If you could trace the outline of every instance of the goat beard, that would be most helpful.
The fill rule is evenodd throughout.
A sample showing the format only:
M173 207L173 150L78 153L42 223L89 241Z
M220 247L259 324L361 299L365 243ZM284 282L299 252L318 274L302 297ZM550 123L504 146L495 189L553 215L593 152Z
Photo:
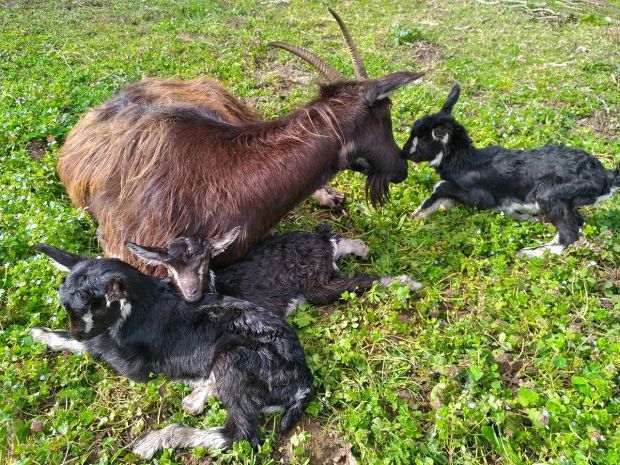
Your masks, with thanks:
M390 181L388 176L384 174L375 173L371 173L367 175L365 189L367 202L369 200L373 207L381 206L390 199L389 185Z

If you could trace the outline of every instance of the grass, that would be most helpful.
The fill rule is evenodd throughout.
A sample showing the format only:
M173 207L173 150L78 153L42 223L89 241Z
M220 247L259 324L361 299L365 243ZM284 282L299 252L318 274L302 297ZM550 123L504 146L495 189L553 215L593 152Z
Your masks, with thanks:
M611 464L620 462L620 241L620 196L585 211L584 239L562 256L523 261L514 258L519 247L547 241L554 232L548 224L516 222L500 215L459 208L416 223L407 216L428 194L436 179L431 167L412 166L408 180L392 189L392 202L379 211L364 203L362 177L342 172L332 184L347 194L347 216L335 216L306 201L281 224L283 230L307 228L326 220L342 233L368 241L372 259L366 263L347 262L345 269L391 274L408 273L427 285L420 294L377 288L365 296L345 295L341 303L323 309L306 306L292 316L315 376L318 393L301 425L290 438L280 438L271 419L263 423L264 445L254 452L244 443L225 453L165 451L153 461L160 464L229 463L344 463L349 450L360 464ZM161 378L142 385L119 378L105 365L86 356L49 353L27 335L32 325L66 328L67 319L54 294L61 277L46 259L33 255L32 244L42 240L83 254L98 254L92 220L71 205L55 172L58 149L81 114L126 84L147 76L216 77L236 95L248 99L268 118L283 114L315 95L314 73L292 57L264 46L270 40L283 40L312 48L351 76L352 68L336 27L322 2L256 2L57 0L0 2L0 216L0 462L15 464L137 463L128 446L140 432L176 421L201 427L221 424L226 412L213 400L204 416L190 417L181 413L180 402L189 389ZM515 3L378 1L340 2L336 7L353 31L372 77L403 69L426 70L424 81L394 95L393 120L397 140L402 145L415 118L439 108L454 80L462 83L462 97L455 110L479 146L494 143L522 149L554 141L589 150L610 167L620 162L620 28L618 2L544 2L556 15L546 21L537 17L535 1L513 9Z

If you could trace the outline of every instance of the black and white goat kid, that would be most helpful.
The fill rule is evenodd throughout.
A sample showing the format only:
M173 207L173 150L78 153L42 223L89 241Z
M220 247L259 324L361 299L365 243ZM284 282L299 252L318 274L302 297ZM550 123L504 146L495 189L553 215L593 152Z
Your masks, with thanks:
M345 277L338 271L337 262L343 256L354 255L365 260L368 254L368 247L362 240L348 239L332 233L328 225L319 225L314 234L309 232L290 232L267 237L253 247L245 257L236 263L215 271L208 270L212 254L233 241L239 228L210 240L191 237L180 237L170 242L164 247L148 247L130 243L126 244L129 249L148 264L166 266L169 276L184 297L196 295L192 291L198 286L202 290L240 298L275 311L282 316L288 315L302 302L324 305L337 301L345 291L365 292L376 282L387 287L394 283L404 284L412 290L419 290L423 286L407 276L387 277L358 273L351 277ZM191 289L187 289L189 282Z
M598 159L585 151L557 145L549 145L533 150L513 150L495 146L478 149L474 147L466 129L454 119L451 113L460 93L460 85L454 84L446 101L439 112L421 118L414 123L409 139L403 148L403 156L415 162L427 161L436 171L441 179L435 186L432 193L412 215L418 218L426 218L440 208L449 209L456 201L475 208L507 213L518 219L528 219L534 214L540 214L556 227L557 233L552 241L541 246L524 248L519 253L519 257L540 257L547 250L558 255L569 245L577 240L584 220L577 208L608 198L620 185L620 166L613 170L606 170Z
M227 448L235 441L248 440L254 448L260 441L258 426L260 412L282 412L281 427L283 432L290 431L299 420L312 396L312 376L307 366L303 350L293 329L279 316L254 304L230 297L207 295L197 304L186 303L171 287L169 281L146 275L118 259L92 259L67 253L42 243L35 248L50 256L55 262L69 271L59 290L59 296L70 318L70 332L34 327L30 335L55 351L88 352L110 364L119 374L136 381L146 381L151 374L159 374L194 387L194 391L183 400L184 410L194 414L201 412L209 395L217 395L229 414L223 427L204 430L172 424L160 430L150 432L137 440L132 450L147 460L162 448L188 447Z

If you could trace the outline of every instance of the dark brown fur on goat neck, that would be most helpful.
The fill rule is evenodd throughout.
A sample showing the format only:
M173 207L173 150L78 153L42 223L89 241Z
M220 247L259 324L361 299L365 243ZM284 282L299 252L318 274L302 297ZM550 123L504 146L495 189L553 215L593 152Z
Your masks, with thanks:
M145 271L154 271L138 260L123 246L126 241L162 245L179 236L212 237L240 224L241 230L237 243L217 259L219 266L237 261L290 210L343 169L351 166L370 153L376 157L364 159L363 168L368 176L367 184L372 202L382 202L387 194L389 181L400 182L406 178L407 162L401 159L391 131L388 93L420 77L420 73L395 73L379 79L341 82L321 86L320 97L283 118L267 122L258 120L249 108L241 106L235 98L217 83L201 78L184 87L177 81L150 79L128 86L113 98L87 113L71 132L62 151L58 171L74 204L87 208L99 224L99 233L107 256L116 256ZM181 97L168 96L170 103L161 102L157 86L176 88Z

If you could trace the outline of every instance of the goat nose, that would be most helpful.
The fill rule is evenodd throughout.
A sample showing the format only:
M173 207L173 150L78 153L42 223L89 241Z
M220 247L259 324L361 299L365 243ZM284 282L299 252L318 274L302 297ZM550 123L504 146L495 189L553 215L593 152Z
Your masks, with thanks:
M188 290L189 295L194 296L198 293L196 292L198 292L196 287L193 287L189 289Z

